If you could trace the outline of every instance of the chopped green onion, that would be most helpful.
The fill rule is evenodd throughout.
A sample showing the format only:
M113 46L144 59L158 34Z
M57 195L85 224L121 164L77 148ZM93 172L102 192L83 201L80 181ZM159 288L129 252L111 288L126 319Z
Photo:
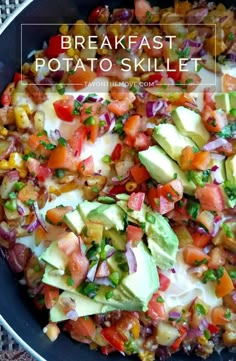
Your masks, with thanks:
M232 108L229 113L231 113L229 114L235 117L236 117L236 108Z
M95 125L96 122L94 117L93 116L89 116L91 117L86 118L84 122L85 125L88 126Z
M16 191L20 191L21 189L25 187L25 183L21 182L17 182L17 184L16 182L14 187Z
M231 315L232 316L230 311L231 310L227 309L224 316L226 319L231 319Z
M193 218L195 220L197 219L200 209L200 204L194 201L190 200L188 200L187 207L187 211L191 218Z
M120 279L120 275L119 272L116 271L116 272L111 273L109 277L109 278L113 285L114 286L116 287L119 283Z
M58 170L57 168L55 172L56 174L57 179L58 178L62 178L65 174L64 170L58 168Z
M50 143L46 143L45 141L40 140L40 144L44 146L44 148L48 150L52 150L56 148L56 145Z
M111 162L111 158L110 155L104 155L104 157L102 159L103 162L107 164L109 164Z
M92 106L88 106L90 107L86 108L85 113L87 114L91 114L92 112Z
M16 199L17 197L17 196L15 192L11 192L8 194L8 198L12 199Z
M109 204L113 204L117 202L111 197L107 196L101 196L99 197L98 198L98 202Z
M17 204L15 199L11 199L11 200L6 201L4 207L5 205L5 208L12 212L16 211L17 209Z
M63 145L61 146L66 146L67 144L67 142L65 138L61 137L58 139L58 144Z
M105 293L105 297L107 301L108 300L113 297L113 291L109 291Z
M66 281L67 285L71 287L75 286L74 285L74 280L70 277L68 277Z
M207 312L206 311L205 307L201 304L197 303L195 307L198 315L206 315Z
M164 303L164 299L160 296L158 297L157 297L156 301L159 303Z
M22 158L25 162L26 161L30 158L34 158L35 159L36 158L36 154L34 152L30 152L28 153L23 155Z
M204 336L208 341L211 337L211 334L209 330L207 329L205 329L204 332Z
M155 224L155 220L156 220L154 215L150 214L152 213L147 212L145 217L146 221L152 224Z
M65 88L66 90L65 85L64 83L60 83L56 85L56 88L59 94L62 95L65 93Z

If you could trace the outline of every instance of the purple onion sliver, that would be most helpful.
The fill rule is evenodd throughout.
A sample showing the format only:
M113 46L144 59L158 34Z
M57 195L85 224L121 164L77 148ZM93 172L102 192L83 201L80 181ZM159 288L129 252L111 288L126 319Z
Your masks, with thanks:
M110 278L105 277L103 278L95 278L94 283L98 285L110 286L112 285L110 280L108 279Z
M76 310L70 310L66 315L70 320L77 321L78 317L78 312L77 314Z
M170 319L176 320L180 318L181 316L180 312L174 311L170 311L169 314L169 318L172 318Z
M211 169L211 171L215 172L215 171L219 169L220 168L216 165L214 165Z
M219 138L215 139L216 140L210 142L205 145L204 144L203 150L207 151L211 151L216 149L222 146L225 146L229 144L229 143L226 139L220 138Z
M80 103L84 101L85 97L85 96L81 94L75 99L80 102Z
M18 213L20 216L24 216L25 212L24 213L24 209L21 205L17 204L17 209Z
M0 225L0 237L4 240L8 242L10 243L8 244L14 243L16 240L16 230L14 229L15 230L10 229L7 223L5 222L1 222Z
M200 323L199 327L200 331L204 331L208 326L209 324L206 318L203 318Z
M163 101L159 100L155 101L148 101L146 105L146 113L147 117L154 117L162 108L164 104Z
M176 272L175 268L172 268L171 271L174 275Z
M24 226L22 227L26 229L28 233L32 233L33 232L40 226L40 222L39 222L38 218L35 218L32 223L26 226Z
M39 222L43 229L47 232L47 226L45 221L43 217L40 212L38 205L39 204L35 201L33 205L36 216Z
M98 263L97 263L92 267L91 267L87 274L87 279L91 282L93 282L95 278L96 273L98 265Z
M202 331L198 329L189 329L187 332L186 338L189 339L196 339L198 337L202 335Z
M116 250L114 247L110 247L106 254L106 255L107 260L109 258L113 255L115 255L113 254L117 251Z
M131 247L131 243L129 241L126 245L126 249L125 254L127 261L129 269L129 274L134 273L137 271L137 263L135 255Z

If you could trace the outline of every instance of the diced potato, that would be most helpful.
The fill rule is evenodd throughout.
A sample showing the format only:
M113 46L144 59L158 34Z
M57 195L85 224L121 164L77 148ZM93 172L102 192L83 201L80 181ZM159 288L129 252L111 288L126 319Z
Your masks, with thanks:
M157 331L156 340L159 345L167 346L171 346L176 340L180 335L179 332L176 328L165 322L161 321L158 325Z
M37 111L34 116L34 121L35 131L37 132L41 132L44 128L45 119L45 115L44 112L40 111Z
M182 225L181 225L174 227L174 232L175 232L179 240L179 246L180 248L183 247L188 244L192 244L193 242L193 241L192 237L190 233L186 227Z
M15 116L16 120L16 124L18 128L23 129L31 128L31 123L29 118L24 108L18 106L14 108Z
M50 322L43 330L43 332L47 335L50 340L50 341L54 342L58 337L60 333L60 330L56 323L54 323Z

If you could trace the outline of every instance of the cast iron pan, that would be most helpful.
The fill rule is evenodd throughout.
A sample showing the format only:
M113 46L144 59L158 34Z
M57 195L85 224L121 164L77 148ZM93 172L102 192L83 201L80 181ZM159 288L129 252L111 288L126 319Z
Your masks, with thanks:
M118 353L113 354L108 357L104 356L99 352L89 350L89 347L75 342L65 335L63 333L56 342L51 343L42 332L42 328L46 325L47 319L33 307L30 300L9 269L5 261L0 256L0 321L26 349L34 355L39 361L73 361L77 360L90 361L103 361L107 360L116 361L123 361L124 359L122 355ZM34 23L72 23L81 17L86 19L90 11L98 5L97 0L59 0L55 1L41 0L34 0L10 23L0 36L0 93L11 80L15 70L20 68L21 60L21 35L21 24ZM23 49L22 56L24 61L31 50L41 48L43 41L51 35L56 34L58 26L51 26L45 26L23 27ZM236 355L225 351L221 355L215 354L208 359L210 361L236 361ZM101 0L99 5L109 4L110 7L133 7L132 1L112 0L113 1ZM187 356L179 353L171 357L171 361L186 361L190 359L193 361L201 360L195 356ZM166 0L156 2L157 5L166 7L172 4L172 1ZM126 357L126 360L137 360L137 357ZM227 6L234 3L234 0L225 2Z

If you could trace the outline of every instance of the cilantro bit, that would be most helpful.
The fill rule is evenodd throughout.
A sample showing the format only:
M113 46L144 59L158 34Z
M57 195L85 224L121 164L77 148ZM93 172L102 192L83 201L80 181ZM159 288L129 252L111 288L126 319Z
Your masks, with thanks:
M120 280L120 276L119 272L116 271L116 272L111 273L109 277L110 281L111 281L113 286L116 287L118 286Z
M43 145L44 148L48 150L52 150L56 148L56 145L50 143L46 143L45 141L40 140L40 144Z
M187 207L187 211L191 218L195 220L197 219L200 209L200 204L194 201L190 200L188 200Z
M196 311L198 315L206 315L207 312L206 311L205 307L201 304L197 303L195 306Z
M155 224L156 218L155 220L155 216L148 212L147 212L145 217L146 221L152 224Z
M67 144L67 142L65 138L61 137L58 139L58 144L63 145L61 146L66 146Z
M160 296L158 297L157 297L156 301L159 303L164 303L164 299Z
M21 182L17 182L17 184L16 182L14 187L16 191L20 191L21 189L25 187L25 183Z
M228 42L229 41L233 41L234 40L234 36L233 32L229 32L228 36L227 37Z
M74 280L70 277L68 277L66 281L67 285L71 287L75 286L74 285Z
M231 138L233 133L236 131L236 122L234 122L232 123L227 125L220 131L222 132L218 132L217 135L222 138ZM233 112L234 114L230 114L232 115L236 115L235 114L234 111Z
M105 297L107 301L108 300L113 297L113 291L109 291L105 293Z
M92 106L89 106L85 111L86 114L91 114L92 112Z
M236 271L232 270L229 270L228 272L229 276L233 279L236 279Z
M206 258L200 261L196 260L194 262L194 266L198 267L199 266L203 264L207 264L208 262L208 261Z
M55 170L56 176L57 178L61 178L64 177L65 173L64 170L58 168L58 169Z
M231 319L231 315L232 316L230 311L231 310L227 309L224 315L225 318L227 319Z
M107 164L109 164L111 161L111 157L109 155L105 155L102 159L103 162Z
M26 161L30 158L34 158L35 159L36 158L36 154L34 152L30 152L28 153L23 155L22 158L25 162Z
M56 85L57 92L61 95L64 95L66 88L65 89L65 84L64 83L60 83Z
M15 192L11 192L8 194L8 198L12 199L16 199L17 197L17 196Z
M96 122L94 117L93 116L89 116L89 117L85 119L84 124L87 126L95 125Z
M224 184L224 190L228 198L228 199L232 201L236 199L236 186L232 185L229 181L226 181Z
M225 233L227 237L232 238L233 236L232 231L231 231L229 226L225 223L223 224L221 225L223 226L221 226Z

